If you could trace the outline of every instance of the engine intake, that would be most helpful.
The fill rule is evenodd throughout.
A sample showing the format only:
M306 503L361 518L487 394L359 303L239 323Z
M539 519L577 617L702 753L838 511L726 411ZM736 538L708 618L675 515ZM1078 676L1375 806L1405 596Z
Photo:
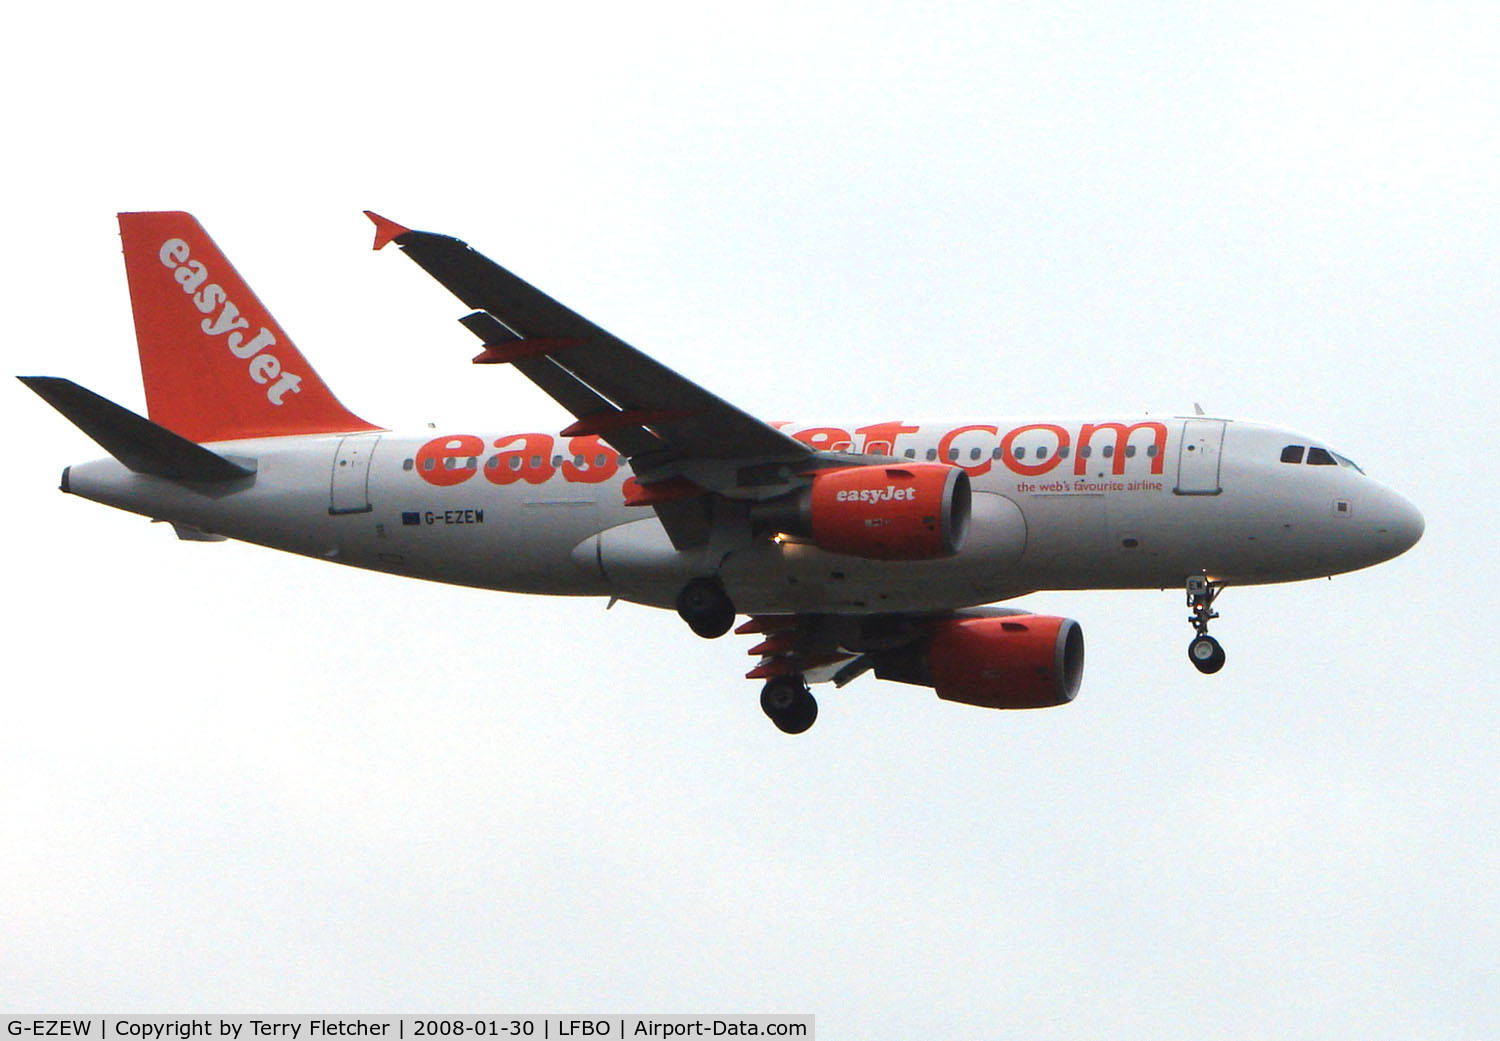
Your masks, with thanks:
M877 560L926 560L952 556L962 548L969 528L972 496L968 475L960 468L937 463L915 463L907 465L867 465L816 473L811 484L794 495L758 506L751 516L762 525L807 541L826 551Z

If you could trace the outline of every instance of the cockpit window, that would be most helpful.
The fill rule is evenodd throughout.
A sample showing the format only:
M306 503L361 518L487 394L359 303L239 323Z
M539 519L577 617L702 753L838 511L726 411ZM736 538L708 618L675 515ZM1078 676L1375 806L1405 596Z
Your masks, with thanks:
M1356 464L1348 458L1320 447L1307 447L1300 445L1287 445L1282 450L1280 458L1282 463L1295 464L1303 463L1305 454L1305 462L1310 465L1336 465L1348 468L1362 474L1365 472Z

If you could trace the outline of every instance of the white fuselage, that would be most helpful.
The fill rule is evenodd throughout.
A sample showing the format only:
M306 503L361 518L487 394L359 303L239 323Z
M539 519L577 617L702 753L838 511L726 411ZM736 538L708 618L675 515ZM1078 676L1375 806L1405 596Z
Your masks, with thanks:
M973 521L960 553L937 561L889 562L831 554L795 541L751 536L748 526L717 524L709 546L676 553L651 508L626 506L623 485L632 472L598 437L563 438L545 434L403 434L394 432L262 439L212 444L213 450L237 460L254 460L255 475L230 484L196 485L134 473L111 458L74 466L65 475L66 491L191 529L393 574L492 589L551 594L609 596L668 607L687 578L716 572L741 613L928 611L991 602L1042 589L1175 587L1199 572L1225 584L1254 584L1320 577L1376 564L1409 548L1422 534L1422 516L1405 499L1328 453L1317 439L1263 424L1206 418L1133 417L1109 419L1054 418L779 427L817 448L953 463L968 470L973 486ZM1288 445L1304 449L1301 462L1282 461Z

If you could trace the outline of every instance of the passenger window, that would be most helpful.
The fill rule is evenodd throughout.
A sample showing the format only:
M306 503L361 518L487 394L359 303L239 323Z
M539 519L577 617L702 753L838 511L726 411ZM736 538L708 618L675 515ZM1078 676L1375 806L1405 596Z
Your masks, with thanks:
M948 455L948 460L951 462L956 462L958 458L959 453L957 448L950 448Z
M1112 458L1114 453L1114 445L1104 445L1102 452L1104 458Z
M1134 445L1127 445L1125 451L1125 456L1128 458L1133 458L1137 452L1137 447Z
M1016 459L1024 459L1026 454L1026 450L1024 446L1016 446L1013 450L1013 454Z
M1307 463L1310 465L1337 465L1336 461L1328 451L1322 448L1316 447L1309 447L1307 455Z
M584 456L581 454L576 454L573 458L573 465L580 468L584 466Z
M466 459L465 464L465 468L471 470L477 469L478 465L478 457L471 456Z
M1157 445L1154 443L1147 447L1147 456L1153 458L1157 455L1158 451Z
M971 450L970 456L971 461L978 461L981 457L982 453L980 448L976 447Z
M927 450L926 457L928 461L933 461L937 459L938 454L936 448Z
M1298 445L1288 445L1283 448L1280 459L1282 463L1297 464L1302 463L1304 451L1304 446Z
M1048 450L1046 446L1039 446L1036 450L1036 458L1040 460L1047 458Z
M1091 457L1091 446L1087 445L1080 446L1080 457L1085 459Z
M497 470L500 464L498 455L494 457L490 457L486 462L485 467L488 470Z
M915 459L916 454L916 450L911 448L907 448L904 453L905 457L909 459Z
M602 468L607 464L607 455L603 454L598 454L595 458L595 467Z
M1061 445L1058 449L1058 456L1064 459L1068 458L1071 450L1069 445Z
M414 458L406 458L403 463L403 470L410 471L414 468Z
M512 456L509 463L511 469L518 472L522 466L522 458L518 456Z
M428 456L423 462L423 469L426 471L432 471L435 467L435 458Z

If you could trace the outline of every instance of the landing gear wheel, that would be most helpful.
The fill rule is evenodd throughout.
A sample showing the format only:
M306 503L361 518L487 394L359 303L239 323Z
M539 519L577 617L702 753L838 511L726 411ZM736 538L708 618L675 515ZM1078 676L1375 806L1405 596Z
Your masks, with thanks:
M770 679L762 689L760 700L763 711L780 730L788 734L801 734L810 728L816 720L818 713L817 702L800 676L783 676Z
M1205 674L1217 673L1225 663L1226 655L1217 640L1211 636L1204 634L1194 638L1189 644L1188 653L1189 659L1198 670Z
M710 578L696 578L687 583L677 597L676 606L680 616L698 636L711 640L724 635L733 625L736 611L732 602L718 581Z

